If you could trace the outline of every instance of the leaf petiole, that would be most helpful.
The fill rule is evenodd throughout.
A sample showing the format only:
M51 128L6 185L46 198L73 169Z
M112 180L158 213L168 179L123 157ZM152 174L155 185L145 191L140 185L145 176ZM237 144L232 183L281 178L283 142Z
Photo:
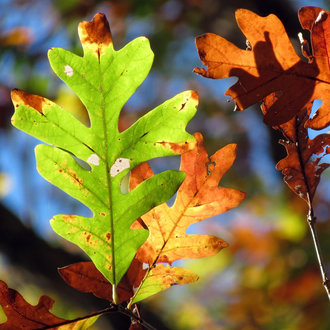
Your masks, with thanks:
M117 305L119 304L119 300L117 292L117 287L114 283L112 286L112 297L113 303Z

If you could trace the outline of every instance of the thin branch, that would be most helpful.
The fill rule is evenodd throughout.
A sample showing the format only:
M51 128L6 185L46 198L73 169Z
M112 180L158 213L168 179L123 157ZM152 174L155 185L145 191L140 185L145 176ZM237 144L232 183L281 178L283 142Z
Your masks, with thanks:
M116 305L111 305L111 306L103 310L98 311L84 316L82 317L71 320L69 320L59 323L52 325L47 326L37 329L40 330L53 329L58 327L61 326L69 324L83 320L99 315L105 314L113 312L118 312L118 306Z
M133 320L140 324L145 328L148 330L158 330L155 328L144 320L138 315L136 314L126 307L124 307L121 305L118 306L118 311L128 316Z
M304 181L307 188L307 195L306 193L308 208L307 221L309 226L313 241L314 247L319 265L323 283L329 300L330 300L330 282L327 275L326 269L324 265L324 262L318 237L315 225L316 223L316 218L314 214L312 203L312 198L310 194L311 190L309 184L308 177L305 171L305 163L302 156L303 152L300 141L304 141L306 132L302 132L299 128L302 123L297 121L298 117L296 117L295 130L296 128L296 140L295 142L297 146L298 155L302 174L303 174ZM282 129L283 136L286 136L283 131ZM301 134L304 136L301 139Z
M309 209L307 217L307 221L309 226L313 241L316 254L318 261L321 274L323 283L329 299L330 301L330 282L326 271L319 241L315 225L316 223L316 218L314 215L313 208L310 202L309 204Z
M37 329L40 330L44 330L57 328L57 327L74 323L83 320L99 315L101 315L115 312L119 312L129 317L133 321L142 325L145 329L150 330L156 330L156 329L144 320L138 315L137 315L130 310L125 307L121 305L111 304L111 306L105 309L86 315L82 317L71 320L69 320L59 323L47 326L40 328Z

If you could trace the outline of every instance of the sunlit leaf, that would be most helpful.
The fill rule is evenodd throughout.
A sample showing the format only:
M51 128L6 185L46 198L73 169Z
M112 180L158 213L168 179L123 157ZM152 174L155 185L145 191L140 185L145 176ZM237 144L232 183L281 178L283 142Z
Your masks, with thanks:
M320 181L320 177L323 171L328 168L330 164L322 161L325 156L329 155L330 151L330 133L320 134L311 140L308 136L308 131L306 127L306 123L309 119L312 105L300 111L296 116L286 123L277 127L283 134L286 139L279 142L286 148L287 156L276 164L276 168L282 172L284 176L284 180L293 192L303 199L310 205L313 199L317 187ZM269 108L269 104L273 104L277 97L276 93L266 97L262 106L263 113L267 113Z
M248 10L240 9L236 11L236 18L238 25L248 40L248 48L244 50L237 47L225 39L215 34L207 33L197 38L196 42L199 54L203 64L207 65L207 70L196 67L195 72L209 78L219 79L234 76L238 77L238 82L225 92L235 100L238 110L243 110L263 99L275 91L278 97L274 103L270 105L267 113L263 119L266 123L272 126L283 124L295 116L315 99L321 99L324 103L312 119L306 122L307 126L317 129L327 127L330 122L329 108L330 104L330 69L329 60L330 38L330 18L328 12L319 8L311 7L304 7L299 12L299 17L303 28L311 31L313 53L306 52L306 41L302 41L304 48L303 54L308 58L308 63L304 61L297 55L281 22L276 16L271 14L266 17L261 17Z
M138 293L135 297L133 301L135 303L159 292L167 289L172 286L182 284L186 284L194 282L198 280L198 276L190 270L179 267L171 267L168 265L165 266L160 264L152 268L148 274L147 278L142 283L141 287L138 288Z
M66 320L57 317L48 311L53 307L54 300L47 296L41 296L37 305L33 306L26 302L22 296L15 290L8 288L7 284L0 280L0 304L7 317L6 323L0 325L0 329L20 329L24 328L31 329L53 324L57 324L66 321Z
M82 292L88 292L92 293L97 297L108 300L112 295L112 287L108 280L99 272L92 262L80 262L65 267L59 268L59 272L62 277L69 285ZM143 265L136 259L133 260L127 272L118 284L117 291L119 302L127 301L134 295L134 288L139 286L147 270L143 269Z
M12 120L13 125L51 145L40 145L36 147L37 168L42 176L93 210L93 217L89 218L76 215L57 215L50 221L55 232L81 247L89 256L106 279L116 287L127 270L138 248L147 238L148 232L142 229L130 230L131 224L139 217L155 206L169 199L184 179L185 174L178 171L166 171L156 175L126 194L121 193L121 183L126 174L141 162L157 157L174 155L192 149L195 143L194 138L185 131L185 127L196 111L198 97L196 92L188 91L179 94L148 113L123 132L118 131L118 120L122 107L146 77L151 67L153 56L148 40L143 37L135 39L119 51L114 50L109 26L104 14L97 14L91 22L82 22L79 26L79 33L85 56L81 57L63 49L55 48L49 51L50 64L57 75L75 92L87 109L90 121L90 128L84 125L67 111L54 103L40 96L28 94L20 90L13 90L12 97L16 110Z
M152 294L153 287L155 292L168 287L169 279L173 278L173 283L188 283L198 278L189 271L176 268L172 269L158 267L154 268L157 263L172 263L177 260L187 258L201 258L213 255L229 245L221 239L211 235L191 234L186 234L187 228L194 223L201 221L210 217L227 211L239 205L246 195L242 192L237 190L219 186L220 180L232 165L236 156L236 145L231 144L219 150L209 158L204 145L203 138L200 133L194 133L197 143L195 148L181 156L181 165L180 169L186 173L185 180L178 190L174 205L170 208L166 203L156 207L141 217L143 224L149 229L150 233L148 240L140 247L137 253L137 257L140 261L149 265L150 271L141 289L144 293L145 286L149 287L147 293ZM132 188L152 176L152 170L145 162L132 171L130 184ZM139 291L133 301L138 301L146 296ZM160 276L155 277L154 272L163 273L163 283ZM141 227L141 221L133 223L133 227Z
M59 318L54 315L49 311L52 307L55 301L46 295L41 296L37 305L33 306L26 302L19 292L13 289L8 288L7 284L0 280L0 303L7 318L5 323L0 324L0 329L5 330L34 329L40 329L45 327L55 329L59 329L63 330L70 329L83 330L89 327L98 319L99 315L88 317L84 319L79 319L70 321Z

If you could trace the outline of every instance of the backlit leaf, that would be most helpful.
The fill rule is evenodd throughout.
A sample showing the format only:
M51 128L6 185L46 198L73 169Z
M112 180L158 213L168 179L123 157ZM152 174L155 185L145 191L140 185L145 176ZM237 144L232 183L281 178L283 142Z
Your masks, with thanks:
M139 217L155 206L169 199L184 179L185 174L178 171L166 171L154 176L126 194L121 193L121 183L126 174L141 162L157 157L174 155L192 149L195 143L194 138L185 131L185 127L196 111L198 97L196 92L188 91L179 94L148 113L123 132L118 131L118 121L121 109L129 98L146 77L152 64L153 56L148 40L143 37L135 39L119 51L114 50L108 22L103 14L97 14L91 22L82 22L79 26L79 33L85 56L81 57L63 49L55 48L49 51L50 64L57 75L75 92L87 109L90 122L90 128L84 125L67 111L54 103L40 96L28 94L20 90L13 90L12 97L16 110L12 120L13 125L51 145L40 145L36 147L37 168L41 175L92 210L94 216L90 218L74 215L57 215L51 221L52 228L60 235L81 247L89 256L106 279L116 287L127 270L138 248L148 238L148 232L142 229L130 230L131 224Z
M168 265L159 264L152 268L148 274L147 278L143 281L141 287L137 288L138 292L133 301L135 303L159 292L167 289L172 286L182 284L186 284L194 282L198 280L198 276L190 270L178 267L171 267Z
M6 283L0 280L0 305L2 306L3 310L7 317L7 321L0 325L0 329L11 329L15 330L24 328L29 329L36 329L48 325L58 324L67 321L57 317L48 311L52 308L55 301L46 295L41 296L37 305L33 306L26 302L22 296L15 290L8 287Z
M200 133L194 133L197 143L195 148L181 156L181 165L180 169L186 173L186 177L178 191L174 205L170 208L166 203L156 207L141 217L144 225L148 227L150 234L148 239L138 250L137 257L140 261L149 265L150 271L141 288L142 292L146 292L150 295L157 292L162 288L167 288L172 277L174 283L187 283L197 280L198 277L187 270L180 268L167 268L154 266L158 263L167 263L171 265L174 261L185 258L200 258L214 255L229 244L219 238L209 235L186 234L187 228L194 223L201 221L210 217L227 211L239 205L246 195L242 192L237 190L219 186L220 180L232 165L236 156L236 145L231 144L219 150L209 158L204 145L203 138ZM132 171L130 184L132 188L152 176L152 171L146 162ZM137 301L144 298L145 293L138 292L133 301ZM140 221L133 224L137 228L142 226Z
M329 163L322 162L323 157L330 153L330 133L320 134L311 140L308 136L308 131L306 127L306 123L309 119L311 109L311 105L301 111L296 116L286 123L274 128L281 130L286 140L279 141L286 149L288 155L277 163L276 168L282 172L284 176L284 181L287 183L291 190L305 200L308 205L311 205L316 189L319 183L322 172L330 166ZM269 104L273 104L277 96L275 93L265 98L262 108L263 112L267 114Z
M312 55L306 51L307 42L302 40L303 54L308 59L308 63L299 58L294 49L280 20L273 14L266 17L261 17L248 10L240 9L236 11L236 18L238 25L248 40L248 48L244 50L237 47L225 39L215 34L207 33L197 38L196 43L201 60L208 69L195 68L195 72L209 78L219 79L234 76L238 77L238 82L227 90L226 94L231 96L236 103L238 110L243 110L263 99L275 91L278 97L269 107L268 111L264 118L265 123L274 126L283 124L295 116L315 99L321 99L323 104L314 117L306 122L306 126L316 129L320 129L328 126L330 122L330 115L328 110L330 106L330 62L329 58L330 42L330 21L329 12L316 7L304 7L299 12L299 16L302 27L311 31Z
M62 277L69 285L82 292L91 292L97 297L108 300L112 297L112 287L108 280L99 272L92 262L81 262L60 268L59 267L59 272ZM143 265L136 259L133 260L126 274L122 278L118 285L117 290L118 298L120 303L128 300L134 295L134 288L139 286L147 270L143 269Z
M45 328L50 329L56 329L67 330L71 329L80 330L87 329L98 319L99 315L89 315L83 318L72 320L67 320L59 318L49 312L55 301L46 295L41 296L37 305L33 306L26 302L19 292L8 287L6 283L0 280L0 303L7 318L5 323L0 324L0 329L3 330L37 329L41 329Z

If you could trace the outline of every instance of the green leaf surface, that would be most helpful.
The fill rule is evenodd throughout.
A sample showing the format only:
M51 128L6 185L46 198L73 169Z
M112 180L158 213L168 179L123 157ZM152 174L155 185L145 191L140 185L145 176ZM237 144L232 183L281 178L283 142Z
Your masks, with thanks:
M79 97L87 109L91 123L90 128L84 125L67 111L49 100L37 95L31 95L20 90L12 90L12 98L16 109L12 121L13 125L51 145L40 145L36 147L37 169L43 177L90 208L94 217L88 218L76 215L57 215L51 221L52 228L60 235L79 246L87 253L101 273L115 286L126 272L137 250L149 235L145 229L134 230L130 229L132 222L155 206L164 202L170 198L184 179L184 173L177 171L165 171L147 180L130 192L123 195L121 185L124 177L136 166L142 162L157 157L174 155L192 149L195 143L194 138L184 130L186 126L195 113L198 100L197 92L186 91L165 102L142 117L124 132L118 132L118 121L120 112L125 103L147 76L153 60L153 54L145 37L135 39L118 52L114 50L108 22L103 14L97 14L91 22L82 22L79 26L79 33L85 55L81 57L63 49L54 48L49 51L49 61L54 71Z

